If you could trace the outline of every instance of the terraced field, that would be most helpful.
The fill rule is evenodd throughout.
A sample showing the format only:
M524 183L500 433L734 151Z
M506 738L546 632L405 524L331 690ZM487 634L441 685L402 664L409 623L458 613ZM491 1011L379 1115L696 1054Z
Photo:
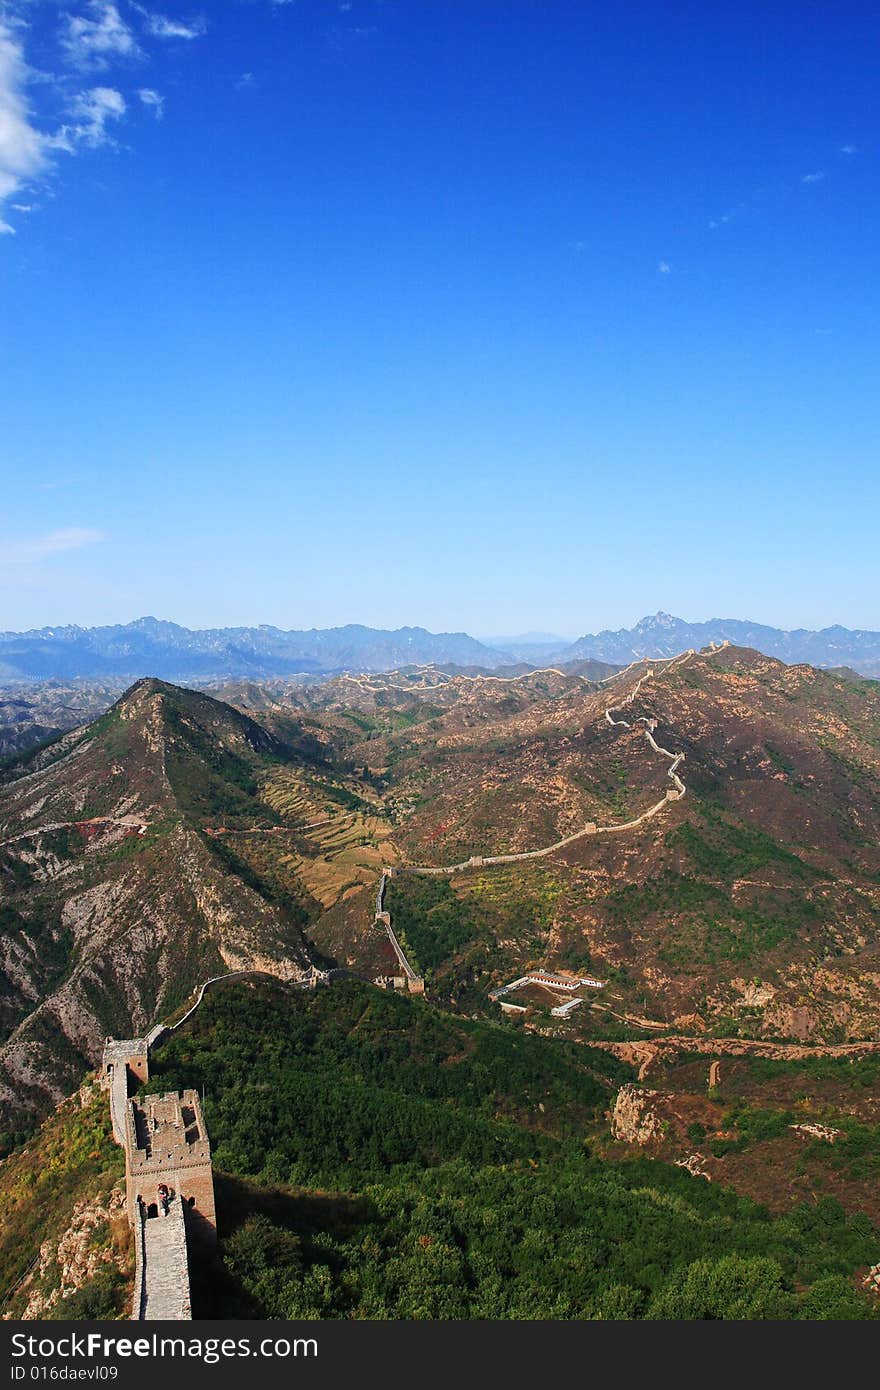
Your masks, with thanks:
M261 798L297 832L289 845L277 844L279 862L305 885L309 892L325 909L378 879L384 864L396 862L397 852L389 839L390 825L380 802L371 803L342 785L312 782L290 768L276 768L268 775L261 789Z

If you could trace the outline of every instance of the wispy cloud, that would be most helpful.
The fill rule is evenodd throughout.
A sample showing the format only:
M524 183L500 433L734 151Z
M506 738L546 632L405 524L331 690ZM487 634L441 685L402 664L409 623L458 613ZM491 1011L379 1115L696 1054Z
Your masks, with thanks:
M768 194L772 197L773 189L765 187L756 190L748 200L739 202L708 221L707 225L709 230L716 230L744 216L760 213L763 205L764 212L769 209ZM826 180L826 171L820 168L808 172L799 176L797 183L806 186L814 186ZM856 146L850 144L841 147L840 153L844 155L856 154ZM791 192L793 184L789 181L776 190L777 194Z
M26 50L34 30L30 20L39 0L0 0L0 237L14 235L16 217L36 210L36 203L23 196L40 187L53 175L59 156L79 154L100 147L118 147L113 131L129 112L124 83L116 74L148 58L148 49L167 40L192 40L207 31L204 17L176 19L133 0L58 0L57 36L63 66L59 73L40 72L30 66ZM143 85L128 99L159 121L164 115L164 95L154 87ZM58 108L65 113L59 125Z
M151 88L140 88L138 92L138 97L143 105L152 110L157 120L161 120L164 113L164 96Z
M713 230L730 223L742 215L745 210L745 203L739 203L722 214L710 220L707 226Z
M858 152L858 148L855 144L847 143L840 147L840 153L846 156L852 156Z
M21 43L10 27L0 16L0 234L13 234L14 228L1 216L4 203L29 181L37 176L45 167L47 160L44 138L32 122L26 95L28 71Z
M56 478L42 481L38 484L39 490L47 492L52 492L66 489L79 484L81 480L74 475L67 475Z
M53 147L72 154L79 144L92 148L114 143L108 128L110 123L120 120L126 114L127 106L121 93L114 88L101 86L77 94L70 106L71 122L64 125L48 142Z
M196 17L187 21L172 18L151 10L139 4L133 6L143 18L146 32L155 38L192 40L204 35L207 29L207 23L204 17Z
M0 541L0 565L6 566L31 565L56 555L85 548L105 540L107 535L98 529L71 527L57 530L40 536L16 540Z
M666 260L661 260L658 262L657 269L658 273L662 275L668 275L672 273L672 267Z
M133 32L112 0L89 0L85 15L66 15L62 25L61 44L68 62L75 67L84 70L102 70L107 68L112 60L135 59L142 56Z

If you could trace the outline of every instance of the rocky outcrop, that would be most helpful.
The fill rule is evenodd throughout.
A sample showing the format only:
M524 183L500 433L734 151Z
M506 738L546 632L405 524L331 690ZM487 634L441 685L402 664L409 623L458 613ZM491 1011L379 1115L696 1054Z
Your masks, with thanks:
M130 1253L128 1247L124 1184L120 1182L107 1194L91 1197L79 1202L74 1209L70 1225L59 1238L44 1241L40 1249L39 1266L32 1277L32 1287L21 1317L26 1320L42 1320L63 1314L63 1301L88 1286L103 1269L114 1268L125 1278L130 1274Z
M660 1092L626 1084L618 1093L612 1112L611 1123L613 1138L623 1142L644 1146L663 1137L663 1122L652 1107L652 1103L660 1098Z
M805 1136L833 1144L841 1134L841 1130L818 1123L804 1122L789 1125L790 1129Z
M699 1176L711 1182L711 1175L705 1169L706 1158L696 1151L674 1161L675 1166L683 1168L692 1176Z

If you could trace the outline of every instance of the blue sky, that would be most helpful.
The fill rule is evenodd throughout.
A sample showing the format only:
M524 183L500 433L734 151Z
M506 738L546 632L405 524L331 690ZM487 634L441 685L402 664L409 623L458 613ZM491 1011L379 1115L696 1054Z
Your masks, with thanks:
M628 624L658 607L691 618L746 616L780 625L880 627L877 369L880 271L877 69L880 16L863 4L556 3L552 0L216 0L208 6L77 0L0 0L0 628L121 621L148 613L196 626L267 622L293 628L359 622L497 633L541 627L569 635Z

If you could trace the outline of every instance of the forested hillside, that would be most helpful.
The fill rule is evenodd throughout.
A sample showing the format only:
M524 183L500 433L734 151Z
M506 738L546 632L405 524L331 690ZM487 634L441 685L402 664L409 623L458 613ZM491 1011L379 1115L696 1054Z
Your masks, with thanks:
M201 1311L224 1316L409 1318L868 1317L872 1310L856 1274L880 1258L880 1238L866 1217L848 1217L834 1200L803 1203L775 1220L757 1204L660 1161L605 1162L591 1154L591 1135L606 1131L605 1109L629 1070L603 1054L504 1027L455 1019L424 1004L352 984L304 995L278 983L225 985L156 1059L162 1085L204 1087L206 1115L214 1147L221 1243L218 1264L201 1285Z

